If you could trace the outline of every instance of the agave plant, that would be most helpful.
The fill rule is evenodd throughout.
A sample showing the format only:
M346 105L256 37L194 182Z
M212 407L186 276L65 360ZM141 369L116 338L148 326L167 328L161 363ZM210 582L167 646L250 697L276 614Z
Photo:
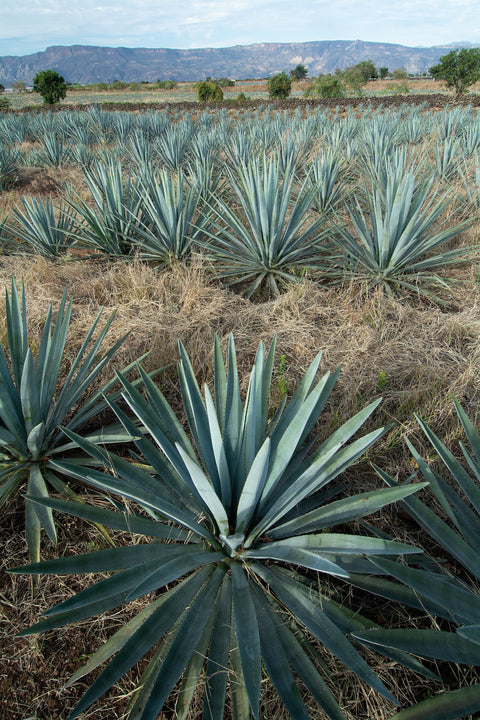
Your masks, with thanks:
M69 215L63 205L56 211L51 198L44 200L40 196L31 198L21 197L22 209L18 207L13 209L13 216L16 222L8 227L11 237L11 241L20 249L33 250L44 257L57 257L67 251L76 241L75 231L76 225L75 218Z
M244 218L227 204L225 199L219 198L215 206L216 218L212 223L214 230L208 232L211 241L208 246L208 251L218 268L221 277L228 278L231 284L249 282L248 297L264 283L275 296L279 294L278 281L291 281L307 268L318 266L320 254L319 243L322 236L319 218L312 221L309 213L315 189L307 188L307 179L293 198L293 187L296 180L295 167L289 164L281 174L279 165L274 157L261 162L255 159L245 165L240 165L235 173L228 165L226 169L235 199L242 211Z
M202 197L202 187L191 187L186 190L183 172L179 171L175 180L169 171L163 169L156 175L151 171L144 170L136 188L141 202L140 211L140 220L143 226L140 232L142 238L138 242L140 257L166 264L173 260L186 260L190 255L193 247L204 237L203 227L207 227L209 211L203 212L198 208Z
M431 613L446 619L457 626L456 631L411 629L405 631L376 629L359 632L359 638L372 643L372 647L393 647L425 657L476 666L480 666L480 594L478 588L480 575L480 435L460 405L455 402L457 412L471 447L472 452L461 442L461 447L469 473L426 424L418 417L419 424L450 475L448 482L426 463L411 443L407 441L409 448L437 503L436 509L417 498L405 498L403 502L406 510L425 532L467 572L474 582L453 573L444 563L436 561L427 568L423 557L419 568L392 562L385 559L375 559L375 564L409 588L408 592L415 596L415 603L406 595L404 586L383 580L381 584L383 595L425 608ZM419 720L430 717L454 720L480 712L480 682L460 690L446 692L399 713L394 720ZM379 472L390 487L401 487L389 475ZM375 583L375 593L381 589L378 579Z
M21 162L22 157L20 151L6 145L0 147L0 190L6 189L14 184Z
M446 218L439 227L432 228L449 205L446 195L438 199L436 193L430 193L433 180L418 182L414 172L407 171L401 180L394 175L388 177L385 189L381 191L375 187L367 195L367 202L370 219L366 218L357 197L356 208L349 210L353 231L345 227L337 227L337 233L331 237L343 252L331 258L332 266L326 269L328 277L336 279L351 279L365 283L371 287L380 286L391 292L395 289L406 289L441 302L426 285L448 288L448 281L438 276L436 270L465 260L469 251L463 247L438 253L437 248L464 230L469 224L468 220L445 228Z
M88 708L146 653L157 646L133 700L130 718L155 720L178 680L183 676L174 717L185 718L196 686L204 690L203 719L223 720L228 684L232 698L232 712L235 719L259 718L262 665L294 720L309 719L292 672L304 682L329 719L346 720L316 665L317 652L305 633L306 629L367 683L394 702L394 698L347 637L354 630L373 626L371 622L329 598L328 583L320 592L316 575L348 581L350 572L370 573L369 557L417 552L411 545L333 530L414 492L421 484L398 488L385 488L332 501L340 489L329 489L329 484L384 433L383 427L351 440L378 405L377 400L350 419L314 450L308 437L331 392L338 373L328 373L315 383L320 356L313 361L292 398L271 415L268 402L271 384L275 342L267 354L262 343L258 347L243 408L234 343L230 337L226 367L217 338L214 350L214 392L206 386L203 397L186 351L180 343L179 377L189 434L183 428L157 386L142 372L145 395L121 376L124 399L153 440L138 432L124 411L115 409L127 432L136 436L139 464L117 456L66 429L67 436L109 468L109 473L65 461L54 463L58 470L102 490L131 500L150 515L105 509L56 499L29 498L43 508L54 509L147 536L153 541L16 568L14 572L42 573L111 572L115 573L48 611L45 618L21 634L30 634L72 623L164 587L164 591L107 641L75 674L72 681L110 660L69 716L71 720ZM422 665L395 651L392 657L424 672ZM206 683L198 685L204 667Z
M313 206L320 213L325 213L334 208L339 202L344 186L344 182L338 182L340 172L342 165L338 152L330 151L314 158L311 166L310 181L314 189Z
M70 156L70 147L64 143L63 138L59 137L53 132L46 132L41 139L41 147L36 153L37 162L43 166L51 167L49 166L60 167L67 161Z
M67 306L67 295L65 290L58 312L56 321L52 322L52 306L48 311L35 361L27 332L27 313L24 288L21 302L14 279L10 293L6 292L6 308L8 352L0 345L0 508L26 482L28 494L48 497L49 485L62 494L66 491L66 485L52 466L53 459L79 447L67 440L59 427L63 423L72 430L79 430L108 407L102 393L108 393L116 382L115 378L95 392L87 393L97 377L126 338L122 338L101 355L99 351L113 319L113 314L100 330L101 312L96 318L61 384L59 380L64 363L64 352L72 309L72 301ZM25 508L26 534L31 560L39 560L41 527L43 527L51 540L56 541L55 523L50 509L27 502ZM121 426L112 424L90 433L90 442L118 442L129 438Z
M139 219L140 197L134 190L134 184L130 177L125 180L122 176L122 168L120 162L108 161L106 163L96 162L90 168L84 167L84 175L96 207L92 207L80 197L69 199L70 204L84 224L80 227L81 236L78 243L102 253L116 257L129 256L134 250L134 241L140 237L139 228L143 227Z

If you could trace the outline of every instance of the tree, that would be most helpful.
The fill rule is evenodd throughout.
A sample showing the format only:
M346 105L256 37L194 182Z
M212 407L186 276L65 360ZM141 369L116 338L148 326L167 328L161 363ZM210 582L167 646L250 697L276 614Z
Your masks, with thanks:
M306 67L302 64L297 64L297 65L294 69L290 70L290 77L295 80L302 80L306 78L308 73L308 71Z
M268 78L268 90L270 98L276 98L285 99L290 95L292 83L291 78L287 76L285 72L281 72Z
M380 79L384 79L388 76L389 72L389 68L385 66L383 66L378 69Z
M358 66L352 66L345 69L343 73L343 78L347 86L351 89L353 93L360 95L363 93L363 87L366 83L364 75L361 70Z
M20 92L22 92L26 90L26 86L24 82L19 80L17 80L12 83L12 90Z
M365 60L356 64L353 68L359 72L363 79L365 83L372 79L378 79L378 73L373 61L369 60Z
M440 58L440 62L436 65L430 68L430 74L436 79L443 79L448 87L453 87L457 95L464 93L467 87L477 82L480 78L480 48L463 48L461 49L453 50Z
M222 89L218 84L214 82L202 81L197 84L197 97L199 102L218 101L223 101L223 93Z
M403 80L407 78L407 72L405 68L396 68L393 72L393 79L398 80Z
M0 83L0 93L3 93L5 91L5 87L4 85Z
M33 90L42 96L44 104L49 105L57 103L66 96L67 86L65 79L54 70L48 69L37 73L33 80Z

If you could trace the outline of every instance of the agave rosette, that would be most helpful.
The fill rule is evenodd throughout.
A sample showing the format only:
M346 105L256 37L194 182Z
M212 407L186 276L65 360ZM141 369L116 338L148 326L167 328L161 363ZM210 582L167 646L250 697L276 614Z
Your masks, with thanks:
M52 321L52 306L48 312L35 359L29 341L27 323L27 312L24 289L20 300L14 278L10 293L6 292L6 305L8 352L0 345L0 508L26 482L28 495L47 497L52 486L59 494L68 491L65 483L53 468L52 460L79 449L75 442L68 441L59 428L63 424L72 431L83 429L95 416L109 408L103 393L109 393L116 383L116 376L96 391L89 392L98 376L127 337L122 337L104 352L100 350L113 320L113 314L101 328L101 311L90 328L60 387L59 380L65 362L64 353L71 318L72 300L67 305L67 289L62 297L56 320ZM38 560L40 551L40 534L42 526L52 541L56 543L56 528L50 508L27 502L25 508L26 533L31 559ZM131 438L122 425L115 423L88 434L91 443L123 442ZM133 367L133 362L125 371Z
M330 719L344 720L344 716L315 663L316 650L305 634L305 629L372 687L392 701L396 700L358 652L348 635L375 624L350 611L318 589L316 573L348 582L350 573L364 574L377 571L369 558L416 552L414 547L389 540L331 531L411 494L420 486L386 488L341 499L329 485L385 432L384 427L353 439L379 403L374 402L350 419L314 450L308 438L334 386L337 372L315 380L321 356L315 358L293 396L271 417L268 404L274 360L274 343L267 354L261 342L251 371L246 398L242 405L234 342L230 337L226 367L217 339L214 354L215 381L213 394L206 385L203 397L184 347L180 344L179 376L189 434L184 429L159 389L143 372L144 395L122 376L123 398L151 437L138 432L124 411L114 408L126 431L136 438L139 463L118 456L66 430L67 435L110 471L65 462L55 462L55 468L100 490L134 501L140 511L109 510L55 499L37 499L38 504L149 537L151 541L17 568L14 572L45 573L109 572L113 574L48 611L41 621L21 634L29 634L61 626L106 611L153 591L163 591L104 644L72 678L82 676L107 660L111 660L68 717L75 718L103 694L148 651L158 645L132 702L131 717L155 719L183 673L175 717L184 719L201 674L205 670L203 718L222 719L229 686L234 718L259 717L262 664L290 714L297 720L310 718L294 678L300 678ZM404 653L392 651L392 657L424 673L422 665Z

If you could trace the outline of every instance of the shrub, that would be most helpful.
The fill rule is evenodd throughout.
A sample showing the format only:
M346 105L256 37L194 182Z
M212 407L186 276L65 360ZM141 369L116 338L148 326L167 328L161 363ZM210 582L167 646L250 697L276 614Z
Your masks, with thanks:
M171 90L175 88L176 86L176 82L172 80L158 80L156 84L156 85L158 89Z
M304 93L307 98L313 95L317 95L323 98L337 98L345 96L345 91L343 83L340 77L329 74L317 76L309 86Z
M128 83L118 80L114 80L110 85L110 89L115 90L122 90L127 88L128 87Z
M223 92L220 86L214 82L210 82L202 81L197 84L197 97L199 102L219 102L223 101Z
M268 90L270 98L277 98L284 99L288 97L291 92L292 82L291 78L287 76L285 72L284 72L268 77Z
M410 90L409 86L407 82L397 82L389 84L387 90L387 94L402 95L409 94Z

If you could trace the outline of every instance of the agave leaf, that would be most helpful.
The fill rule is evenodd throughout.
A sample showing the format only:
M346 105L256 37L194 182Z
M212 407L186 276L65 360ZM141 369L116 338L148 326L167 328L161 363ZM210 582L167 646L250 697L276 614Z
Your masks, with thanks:
M251 559L269 559L292 563L338 577L348 578L349 574L340 566L326 558L302 548L277 545L273 549L269 543L254 550L248 550L243 553L243 557Z
M295 633L288 629L286 623L276 623L276 630L281 640L285 652L293 668L305 684L317 702L323 709L331 720L346 720L345 716L338 705L325 682L324 682L315 665L310 658L309 653L296 636Z
M193 461L187 453L183 449L177 442L177 450L182 458L189 473L193 483L199 495L202 499L207 512L215 521L220 535L229 536L229 522L226 511L220 499L216 493L209 479L203 472L199 465Z
M57 469L70 476L87 482L98 489L110 492L116 492L143 505L159 512L164 516L188 528L198 535L212 541L212 536L210 532L196 521L195 516L188 511L178 507L171 502L159 497L159 492L154 493L137 485L129 486L112 476L91 469L83 468L79 470L74 464L56 461L51 463L52 468ZM139 479L144 485L150 480L149 476L125 461L122 465L123 471L134 480Z
M48 497L48 490L39 465L35 463L30 467L29 478L27 488L27 492L31 495L43 497ZM33 512L37 515L41 525L46 531L51 541L56 544L56 532L51 509L38 504L33 506Z
M55 498L39 498L26 496L27 499L33 502L41 503L53 509L96 523L107 525L113 529L175 541L184 541L188 538L190 542L195 542L195 538L182 529L167 525L130 512L122 513L95 506L91 506L74 500L63 500Z
M33 504L27 503L25 507L25 528L27 543L31 560L38 562L40 555L40 541L41 525L40 520L36 512Z
M173 557L189 553L198 554L198 545L166 545L162 543L151 543L135 545L115 547L83 554L79 556L53 559L15 568L10 571L17 574L21 572L32 574L64 574L112 571L129 568L144 563L167 562Z
M261 672L261 654L258 621L250 590L248 579L242 567L235 562L231 564L233 611L235 622L235 630L237 639L242 670L249 702L254 718L258 720L259 714L259 707Z
M148 618L169 598L170 594L164 594L142 610L124 625L99 648L94 654L89 657L88 661L71 676L64 687L67 688L74 684L77 680L88 674L111 657L119 650L120 650L142 624ZM182 583L178 583L170 592L172 594L180 589Z
M263 566L254 565L253 569L269 584L282 603L286 605L293 615L346 665L371 686L390 701L397 704L396 700L382 682L368 666L345 636L341 633L333 622L306 595L299 584L288 580L284 576L280 577L274 569Z
M199 684L200 676L204 665L207 652L216 619L216 614L214 610L210 616L197 646L183 673L182 680L175 708L175 715L178 720L186 720L194 694Z
M194 652L195 653L205 628L217 606L217 596L225 573L225 569L217 568L210 577L209 582L201 590L190 606L180 628L178 630L152 689L151 698L142 716L142 720L156 720L164 703Z
M145 578L131 592L127 597L127 601L129 601L155 590L176 580L183 575L204 565L213 563L224 559L224 554L220 552L204 551L187 551L188 546L180 546L181 550L173 559L162 566L145 573Z
M398 629L391 630L373 629L355 633L355 637L374 646L378 645L395 648L421 656L454 662L476 665L480 665L480 646L457 634L436 630Z
M417 498L407 497L404 501L409 513L418 523L427 532L443 547L454 557L476 576L480 577L480 560L477 554L466 541L436 514L421 501ZM394 479L376 468L383 479L391 486L398 486Z
M402 499L426 486L426 483L418 483L411 486L394 488L390 489L373 491L369 493L364 493L328 504L323 508L309 512L304 516L269 530L269 535L276 540L299 531L306 532L320 527L324 528L331 527L346 521L366 516L387 505Z
M230 678L230 689L233 720L250 720L251 716L249 698L244 678L240 653L232 618L230 643L231 651L231 658L232 674Z
M236 533L243 533L250 522L255 512L259 500L263 491L269 470L270 450L271 439L267 437L258 452L252 464L246 479L240 496L238 502L236 518Z
M439 695L421 702L392 716L389 720L430 720L434 717L437 720L459 720L476 713L480 710L480 683L470 687L452 691L446 691Z
M376 558L373 562L380 568L423 596L442 606L454 616L460 618L459 622L480 623L480 597L472 592L463 588L461 584L453 578L449 578L445 576L411 568L390 561L382 558Z
M226 690L228 673L228 662L230 646L230 630L232 614L232 583L229 575L225 575L221 588L215 625L213 627L206 668L206 683L203 714L206 720L223 720L224 715Z
M391 554L395 555L417 553L419 549L405 543L355 535L331 533L323 533L319 534L299 535L268 543L266 547L273 550L278 547L293 547L307 549L324 553L347 554L351 553L356 554L379 555Z
M69 716L69 720L78 716L102 695L149 650L154 644L158 642L193 599L211 572L204 571L195 574L182 587L183 603L178 603L177 593L172 593L141 625L120 650L106 668L88 689Z
M5 291L6 307L6 312L8 343L14 381L17 388L20 388L23 371L23 367L28 348L27 341L27 322L25 292L24 286L22 284L22 304L21 308L15 279L12 275L11 291L10 296Z
M278 693L290 715L297 720L309 720L310 716L302 700L290 668L289 662L281 641L277 634L276 628L278 620L274 612L272 617L268 603L264 598L263 594L254 592L253 597L258 620L262 657L266 669Z

